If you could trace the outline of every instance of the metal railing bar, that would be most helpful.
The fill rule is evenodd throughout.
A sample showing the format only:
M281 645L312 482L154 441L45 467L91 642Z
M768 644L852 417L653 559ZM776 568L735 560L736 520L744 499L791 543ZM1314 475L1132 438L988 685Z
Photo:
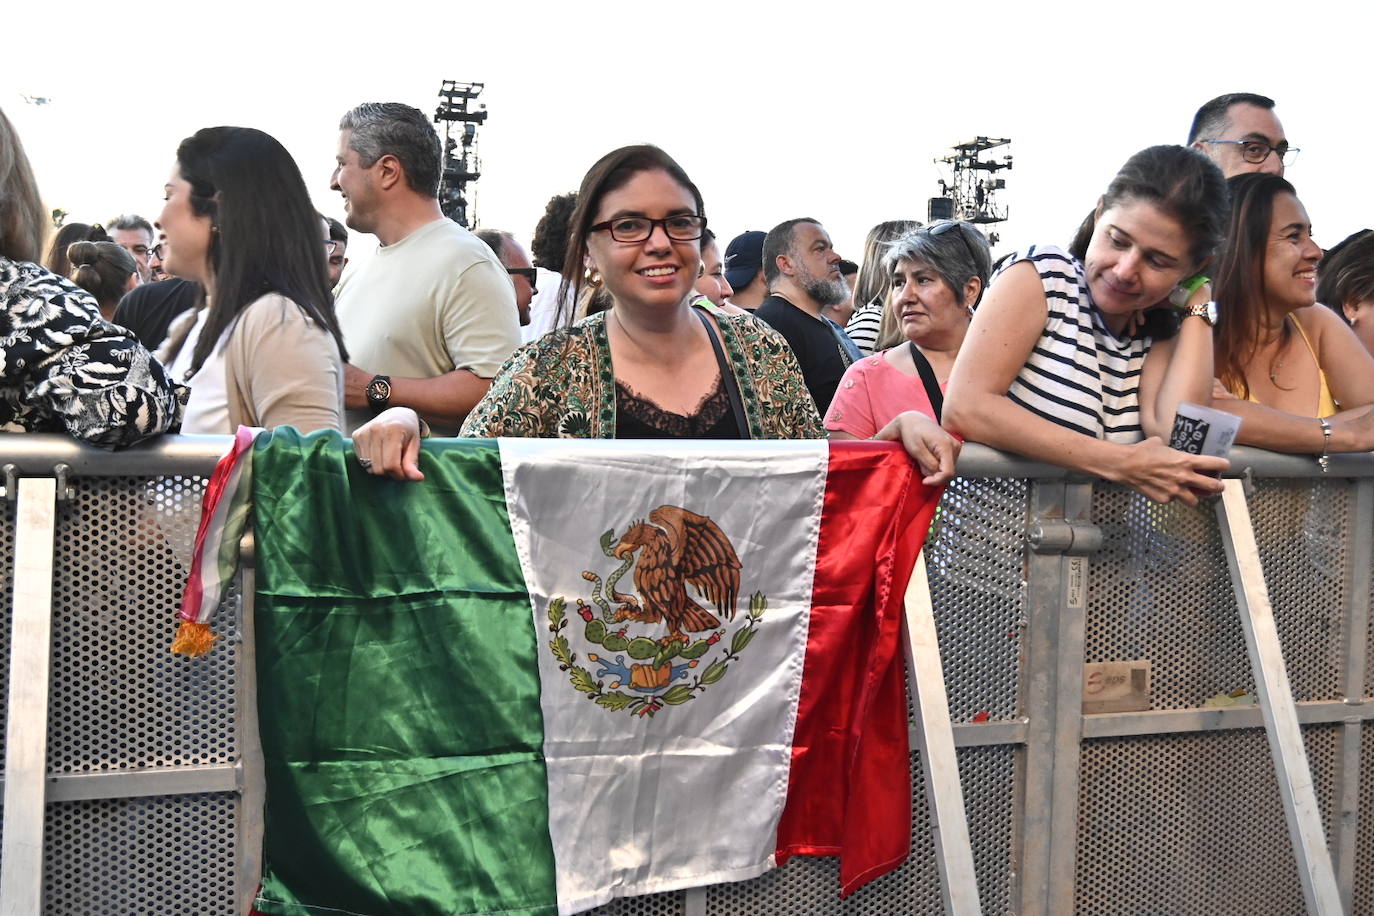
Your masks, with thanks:
M54 553L57 487L55 478L19 480L15 524L15 547L4 775L3 837L0 841L0 916L38 916L42 908L46 775L51 656Z
M1083 738L1096 739L1254 728L1264 727L1261 711L1256 705L1239 707L1205 708L1090 714L1084 717ZM1352 704L1339 700L1335 701L1305 701L1296 703L1298 723L1302 725L1334 724L1351 721L1352 717L1357 721L1374 720L1374 702Z
M47 790L46 801L50 803L170 795L228 792L238 792L242 786L241 766L237 763L153 767L96 772L49 774L46 780Z
M123 450L108 451L55 434L0 433L0 463L15 463L23 476L48 476L56 463L68 463L74 476L134 476L158 474L207 474L232 441L230 436L179 435L157 437ZM1232 467L1227 476L1302 478L1374 478L1374 452L1331 455L1329 475L1324 475L1313 456L1281 454L1248 447L1236 447L1231 452ZM959 476L971 478L1019 478L1088 482L1096 479L975 443L965 443L957 465Z

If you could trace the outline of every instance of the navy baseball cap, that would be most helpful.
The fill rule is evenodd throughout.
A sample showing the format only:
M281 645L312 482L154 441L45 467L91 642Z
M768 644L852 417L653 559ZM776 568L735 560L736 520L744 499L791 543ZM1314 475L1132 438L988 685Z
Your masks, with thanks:
M746 231L732 240L726 250L723 263L726 279L732 288L740 291L749 284L762 266L762 255L764 242L767 234L762 231Z

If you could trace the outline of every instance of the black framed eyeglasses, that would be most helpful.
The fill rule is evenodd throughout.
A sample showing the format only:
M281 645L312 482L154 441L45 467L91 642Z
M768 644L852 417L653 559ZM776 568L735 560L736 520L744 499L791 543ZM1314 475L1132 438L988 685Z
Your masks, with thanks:
M1244 161L1254 164L1263 163L1272 152L1277 155L1281 164L1287 167L1295 160L1300 148L1290 147L1285 144L1273 146L1266 142L1258 140L1203 139L1199 142L1218 144L1235 145L1241 147L1240 152Z
M692 214L683 214L660 219L651 219L644 217L623 217L594 224L588 227L588 232L608 231L615 241L628 243L642 242L650 238L655 226L662 226L669 239L676 241L689 241L698 239L703 236L707 221L704 216Z
M530 286L532 291L537 293L536 281L537 279L537 268L531 267L527 268L506 268L508 275L524 277Z
M323 243L325 250L327 256L333 256L337 252L339 244L338 240L325 240Z
M164 255L164 244L159 243L148 249L148 251L150 258L162 259Z

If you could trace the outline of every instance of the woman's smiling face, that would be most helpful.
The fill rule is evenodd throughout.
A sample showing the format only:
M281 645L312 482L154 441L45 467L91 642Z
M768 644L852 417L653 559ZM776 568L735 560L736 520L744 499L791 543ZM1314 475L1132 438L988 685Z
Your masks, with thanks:
M672 240L663 225L654 225L647 239L637 242L616 241L608 229L591 232L587 241L587 256L590 263L601 275L604 285L618 306L653 309L677 306L692 291L700 270L700 240ZM676 216L698 215L693 194L664 170L652 169L638 172L623 186L604 194L591 225L629 218L661 220Z

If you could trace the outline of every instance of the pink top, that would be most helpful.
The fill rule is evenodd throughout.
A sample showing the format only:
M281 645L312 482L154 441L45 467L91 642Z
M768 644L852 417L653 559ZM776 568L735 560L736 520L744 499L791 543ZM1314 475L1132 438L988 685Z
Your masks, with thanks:
M878 353L853 363L844 374L824 419L825 429L848 433L860 439L870 438L897 415L908 410L916 410L934 419L934 411L919 377L906 375L888 363L883 354Z

